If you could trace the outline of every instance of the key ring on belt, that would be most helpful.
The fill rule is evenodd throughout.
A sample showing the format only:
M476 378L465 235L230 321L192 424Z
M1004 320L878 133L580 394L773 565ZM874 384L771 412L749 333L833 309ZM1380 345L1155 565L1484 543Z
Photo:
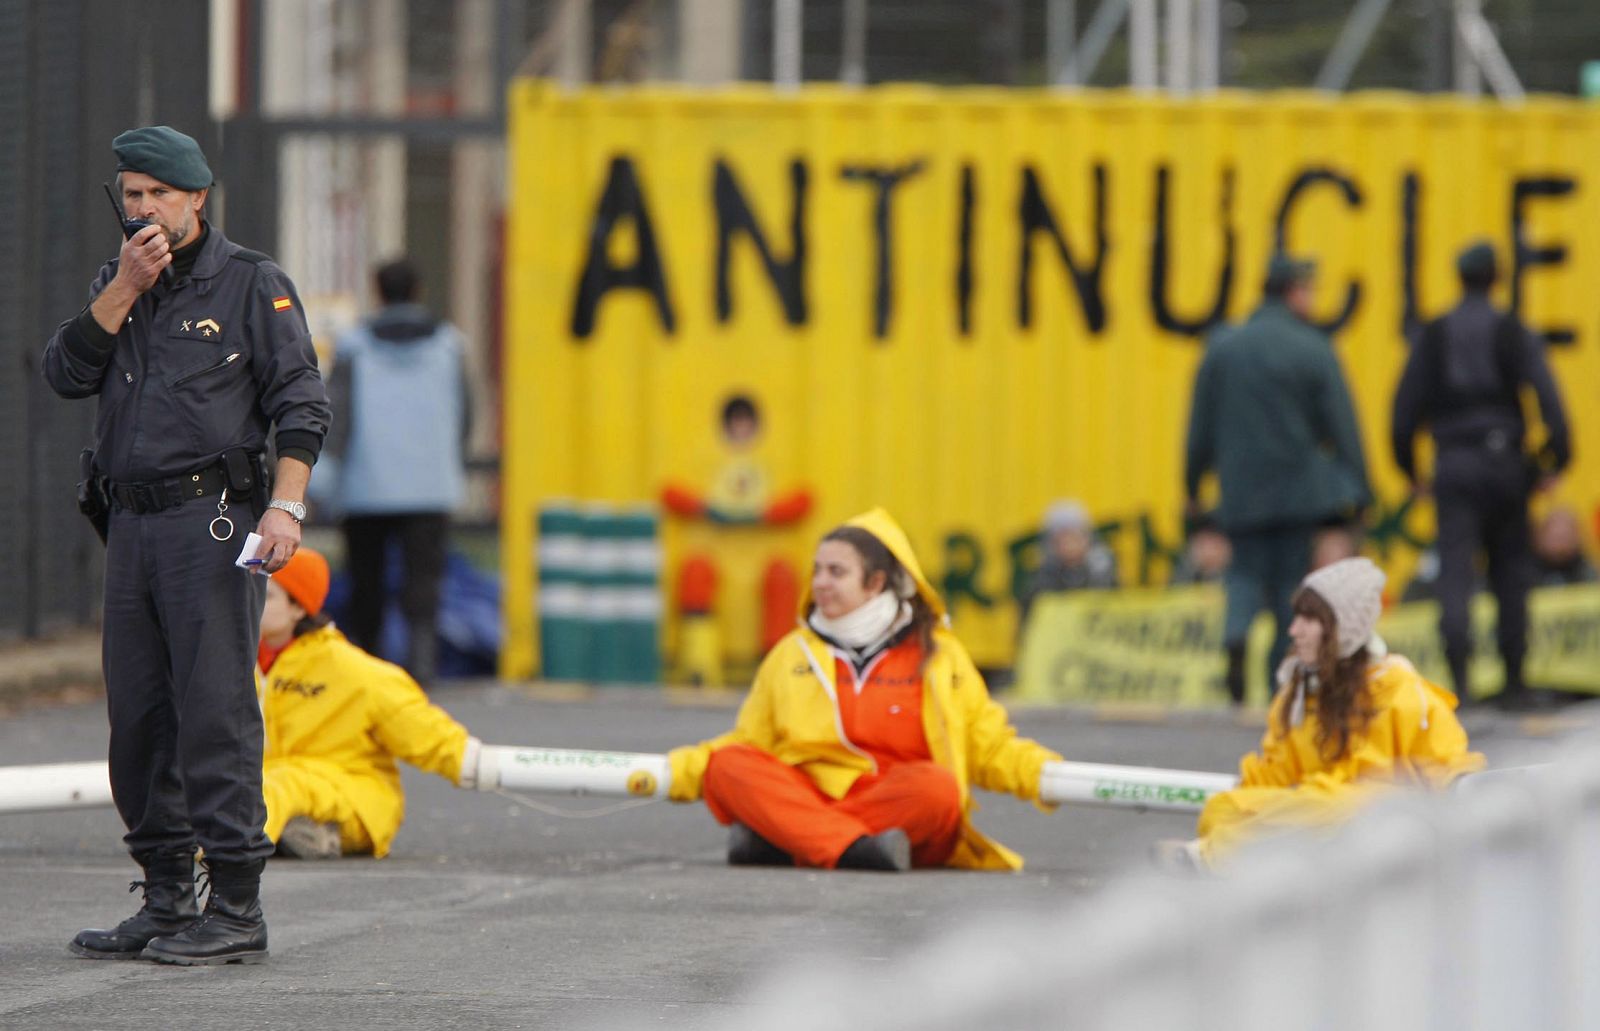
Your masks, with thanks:
M214 540L221 542L230 540L234 532L234 523L225 514L228 509L227 500L227 488L223 487L217 507L218 514L209 525L209 531ZM218 524L222 524L225 530L219 533Z

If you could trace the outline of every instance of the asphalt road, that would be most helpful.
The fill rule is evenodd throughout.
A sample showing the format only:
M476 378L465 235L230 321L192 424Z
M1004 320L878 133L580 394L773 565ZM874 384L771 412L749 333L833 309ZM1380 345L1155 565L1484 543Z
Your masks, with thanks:
M904 875L727 868L723 832L701 806L547 797L529 800L456 790L442 780L408 770L409 814L390 858L312 863L274 859L263 888L272 957L262 966L191 969L81 960L65 947L78 928L113 924L137 908L126 884L138 874L120 845L121 825L111 809L0 816L0 1029L234 1027L310 1029L692 1027L745 1009L777 964L818 953L871 969L977 913L1061 906L1081 898L1130 868L1142 868L1152 839L1191 833L1191 816L1078 807L1048 815L1009 799L985 795L978 824L1028 857L1022 875L919 871ZM442 689L436 699L489 743L658 751L718 733L732 722L732 701L619 690L566 696L488 685ZM1258 740L1260 728L1220 715L1133 721L1062 710L1016 710L1019 729L1075 759L1226 771ZM0 764L103 758L107 726L99 703L34 711L0 722ZM1475 711L1467 721L1475 743L1497 764L1535 760L1552 742L1549 726Z

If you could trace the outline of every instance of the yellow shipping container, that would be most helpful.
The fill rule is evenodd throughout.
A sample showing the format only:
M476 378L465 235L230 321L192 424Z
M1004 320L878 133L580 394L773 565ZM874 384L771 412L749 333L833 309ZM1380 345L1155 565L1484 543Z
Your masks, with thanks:
M513 88L507 278L503 524L505 676L536 670L535 514L551 498L653 503L674 483L710 496L730 456L718 420L727 398L744 394L760 407L763 435L750 463L765 492L807 492L813 502L804 520L784 526L733 526L668 517L662 589L672 598L683 557L713 552L723 572L717 612L733 666L755 660L760 567L780 555L804 578L815 538L853 512L881 503L903 521L979 663L1004 666L1014 658L1015 587L1045 506L1059 496L1082 498L1117 549L1125 582L1163 582L1169 552L1181 546L1182 450L1191 381L1208 322L1249 312L1275 241L1319 261L1318 318L1329 321L1354 395L1379 506L1369 547L1399 577L1408 574L1432 521L1426 507L1399 517L1406 490L1388 454L1389 404L1405 351L1402 326L1455 303L1454 252L1474 237L1493 239L1510 271L1498 294L1547 335L1574 424L1576 461L1559 497L1588 513L1598 498L1600 427L1586 417L1600 342L1600 195L1586 179L1600 164L1600 107L1550 98L1515 107L1415 96L1222 95L1188 102L1128 94L916 89L567 90L531 80Z

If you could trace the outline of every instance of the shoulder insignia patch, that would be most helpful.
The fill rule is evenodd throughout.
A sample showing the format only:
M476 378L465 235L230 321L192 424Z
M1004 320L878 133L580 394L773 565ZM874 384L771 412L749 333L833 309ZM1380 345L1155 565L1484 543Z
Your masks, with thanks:
M289 310L293 307L292 302L290 297L285 295L274 298L272 302L274 311L280 312Z

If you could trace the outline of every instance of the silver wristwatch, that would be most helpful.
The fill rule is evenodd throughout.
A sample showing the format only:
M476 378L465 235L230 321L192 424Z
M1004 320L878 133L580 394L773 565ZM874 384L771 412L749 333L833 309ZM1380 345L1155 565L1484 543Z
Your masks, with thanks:
M274 498L270 500L267 507L271 509L276 509L286 512L299 523L303 523L307 514L306 506L298 501Z

